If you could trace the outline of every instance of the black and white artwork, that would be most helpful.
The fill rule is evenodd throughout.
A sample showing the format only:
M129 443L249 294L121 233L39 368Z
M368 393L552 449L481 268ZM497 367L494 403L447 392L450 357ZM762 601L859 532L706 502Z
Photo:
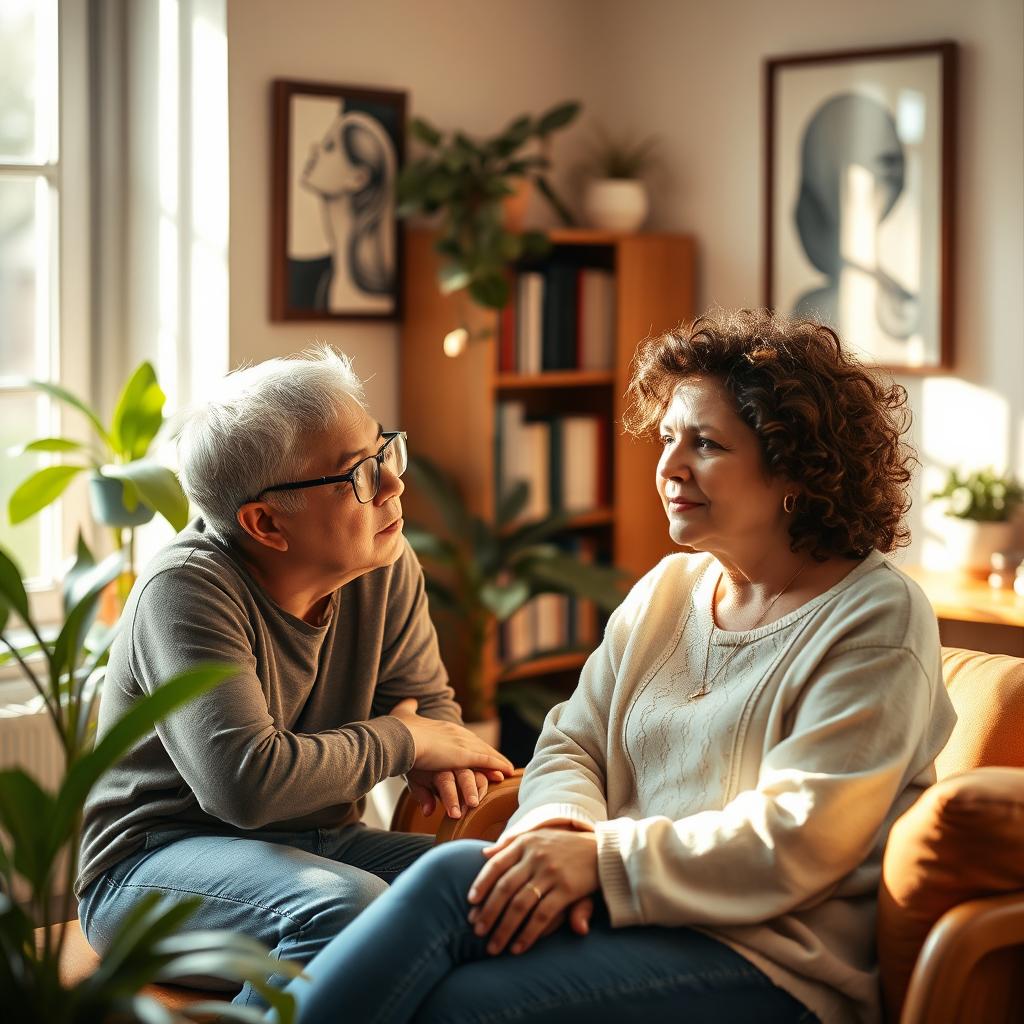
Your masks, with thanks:
M273 227L272 314L274 319L396 319L399 314L400 244L395 212L395 182L403 155L405 94L320 84L280 81L275 82L275 181L272 216Z
M951 293L949 266L952 231L953 43L893 50L789 57L768 62L766 303L787 314L824 320L867 362L900 371L921 371L950 365Z

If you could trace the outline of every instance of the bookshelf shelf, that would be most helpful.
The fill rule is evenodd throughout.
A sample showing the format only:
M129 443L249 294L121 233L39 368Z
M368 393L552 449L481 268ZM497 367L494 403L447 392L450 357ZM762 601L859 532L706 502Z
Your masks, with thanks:
M538 657L524 664L518 665L502 673L499 682L504 683L529 679L538 678L558 672L574 670L582 667L588 656L588 652L570 652Z
M518 390L548 388L576 388L613 385L616 375L610 371L572 371L546 371L536 374L496 373L494 380L494 389L499 392Z
M573 517L567 531L582 544L637 579L673 549L653 483L659 451L653 441L639 441L624 434L620 426L633 355L640 340L693 316L695 246L691 237L668 234L622 234L577 229L551 231L552 262L598 268L611 277L608 369L552 369L537 373L510 372L521 363L509 360L498 315L469 305L463 296L442 296L436 285L437 260L431 231L413 228L407 232L403 273L405 314L400 343L400 421L416 451L426 455L457 481L473 514L492 521L498 502L499 437L506 437L503 407L518 403L529 423L560 419L565 425L563 454L578 458L571 419L596 418L601 421L597 444L600 507ZM576 654L536 660L515 669L512 678L530 678L578 669L585 656ZM473 342L457 359L444 356L442 342L446 334L466 321L474 332L489 335ZM410 487L402 498L411 519L432 522L432 514ZM496 638L486 654L486 674L492 687L503 675ZM443 656L457 685L461 652L443 646ZM578 327L576 365L592 365L580 357L583 327ZM579 322L594 326L585 309ZM509 446L519 462L523 447Z

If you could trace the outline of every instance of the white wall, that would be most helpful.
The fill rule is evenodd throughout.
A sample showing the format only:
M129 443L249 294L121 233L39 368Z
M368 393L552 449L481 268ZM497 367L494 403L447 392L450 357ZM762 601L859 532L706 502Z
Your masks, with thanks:
M854 4L817 0L717 0L713 3L700 0L600 0L601 13L620 73L607 79L601 100L616 124L630 125L638 134L658 133L673 177L654 197L653 219L658 227L694 232L700 245L701 301L731 307L762 302L763 61L768 57L803 52L877 47L950 38L960 43L958 192L956 206L958 241L954 256L956 369L953 377L905 378L915 416L915 432L930 491L941 464L984 465L993 461L1024 476L1024 5L1020 0L861 0ZM942 556L939 544L931 540L936 506L925 512L919 476L912 519L915 542L906 557L937 564Z
M653 198L652 227L692 232L700 244L700 302L734 306L758 304L761 300L763 62L766 57L804 51L882 46L950 38L961 43L955 318L956 371L952 377L906 379L915 414L915 431L925 465L1001 463L1024 475L1024 6L1019 0L861 0L854 5L831 0L490 0L291 0L228 0L231 179L231 363L294 351L316 334L352 353L362 374L372 373L370 400L385 423L395 418L399 351L395 326L280 325L268 321L269 82L278 76L408 89L411 110L441 125L486 134L516 114L576 96L613 131L660 136L666 168ZM928 534L917 481L911 559L937 560L938 548L924 549ZM586 123L566 133L556 154L568 162L587 132Z
M279 77L407 90L410 116L422 115L443 129L460 128L472 134L494 134L518 113L538 113L557 102L591 94L592 39L595 26L588 0L343 0L229 0L228 19L230 123L230 204L231 364L299 350L317 336L350 353L361 376L371 375L367 390L372 411L386 424L397 422L398 330L393 324L275 323L269 322L270 81ZM555 140L556 158L572 152L576 125Z

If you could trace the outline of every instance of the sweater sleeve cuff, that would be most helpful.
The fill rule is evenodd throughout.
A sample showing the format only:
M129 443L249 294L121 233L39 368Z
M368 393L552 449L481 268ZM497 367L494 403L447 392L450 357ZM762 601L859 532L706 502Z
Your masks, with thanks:
M390 715L381 715L363 724L378 738L381 750L381 779L403 775L412 769L415 759L415 745L411 732L397 717Z
M560 825L569 825L581 831L594 831L594 819L577 806L567 803L548 803L527 811L520 817L516 814L509 822L501 836L502 839L538 829L545 826Z
M629 843L628 828L631 823L627 818L596 823L598 851L598 869L601 888L613 927L622 927L643 924L642 915L634 897L625 863L625 850Z

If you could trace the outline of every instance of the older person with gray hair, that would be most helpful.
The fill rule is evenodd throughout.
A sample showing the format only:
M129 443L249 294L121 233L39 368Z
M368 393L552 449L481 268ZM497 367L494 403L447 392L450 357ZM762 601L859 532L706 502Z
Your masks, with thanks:
M120 924L148 892L173 900L200 895L203 904L188 926L226 928L258 938L280 958L306 962L431 845L431 837L384 832L359 824L363 796L382 779L403 774L424 806L439 798L456 818L513 765L464 728L441 662L418 563L403 536L400 498L407 457L405 434L385 431L366 411L361 383L346 358L325 347L300 357L274 360L229 375L219 396L189 414L178 439L183 486L201 515L150 562L132 591L111 656L100 708L101 736L143 695L197 662L218 660L238 667L229 680L165 720L99 782L86 805L78 892L83 931L101 955ZM258 1003L259 997L248 984L235 1001Z

